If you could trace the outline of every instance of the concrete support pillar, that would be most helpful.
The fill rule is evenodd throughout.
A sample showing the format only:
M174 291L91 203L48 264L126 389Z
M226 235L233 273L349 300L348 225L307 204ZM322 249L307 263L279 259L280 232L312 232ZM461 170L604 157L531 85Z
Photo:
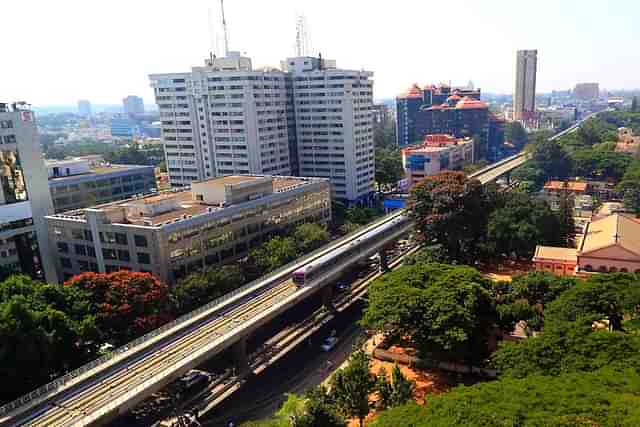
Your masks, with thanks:
M387 260L388 250L386 247L380 249L379 254L378 252L380 262L379 263L380 272L388 272L389 268Z
M232 346L235 374L238 376L243 376L248 373L249 364L247 354L247 337L243 337L237 342Z
M508 186L511 185L511 173L510 171L505 174L505 176L506 182Z
M333 288L331 284L324 286L321 290L321 297L323 306L327 308L328 310L333 311L335 308L333 304Z

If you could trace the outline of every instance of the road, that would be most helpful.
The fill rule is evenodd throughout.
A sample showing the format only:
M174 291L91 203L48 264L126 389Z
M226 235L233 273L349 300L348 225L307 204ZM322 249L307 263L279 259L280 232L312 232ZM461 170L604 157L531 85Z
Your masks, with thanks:
M274 414L285 400L285 393L294 393L301 394L321 383L331 375L350 355L363 332L356 322L361 316L364 303L353 304L351 309L341 314L312 338L310 345L301 345L259 375L253 377L241 388L216 408L200 422L205 426L215 426L226 427L231 420L237 425L247 421L265 418ZM334 328L339 336L339 344L329 353L322 352L320 348L321 342Z

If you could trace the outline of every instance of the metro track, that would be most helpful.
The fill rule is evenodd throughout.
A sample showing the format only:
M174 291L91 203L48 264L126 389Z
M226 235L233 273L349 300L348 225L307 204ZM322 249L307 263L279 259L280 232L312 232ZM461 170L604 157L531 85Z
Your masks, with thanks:
M100 408L120 393L126 392L140 385L155 375L163 371L167 365L176 364L183 358L197 348L211 340L213 331L217 332L214 339L223 335L235 328L237 323L262 311L267 303L289 295L295 292L296 288L289 280L269 289L246 304L241 303L225 314L211 319L208 325L203 325L181 336L168 350L156 351L149 351L137 360L107 379L95 383L73 395L74 401L70 404L54 402L51 406L56 409L49 408L47 416L25 425L36 426L65 427L74 425L84 417ZM140 375L135 374L140 371Z

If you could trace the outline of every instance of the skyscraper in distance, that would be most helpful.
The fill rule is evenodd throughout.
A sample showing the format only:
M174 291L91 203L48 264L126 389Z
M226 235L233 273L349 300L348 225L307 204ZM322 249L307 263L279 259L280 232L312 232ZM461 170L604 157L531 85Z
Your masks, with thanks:
M123 99L123 105L124 113L128 115L144 114L144 105L143 100L141 97L130 95Z
M526 120L532 117L535 112L536 78L537 70L537 50L517 50L516 73L516 79L513 103L514 120Z
M87 118L92 116L90 115L92 114L91 107L91 103L87 100L79 100L78 103L78 109L79 115L80 115Z

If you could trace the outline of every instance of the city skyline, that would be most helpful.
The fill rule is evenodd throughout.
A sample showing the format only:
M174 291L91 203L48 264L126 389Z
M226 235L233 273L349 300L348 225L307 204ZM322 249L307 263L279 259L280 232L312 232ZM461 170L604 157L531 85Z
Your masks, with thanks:
M279 61L294 53L296 14L302 12L307 18L313 46L325 56L337 59L347 68L374 70L377 99L392 98L414 82L433 83L450 80L455 84L464 84L471 80L486 93L511 94L513 90L515 54L518 49L537 49L540 55L538 92L572 88L579 82L592 81L607 89L632 89L640 87L636 79L640 64L629 48L640 41L637 28L633 29L632 18L640 7L630 1L619 1L626 7L608 8L604 17L595 2L566 1L560 4L545 0L528 10L526 20L532 25L524 25L519 5L492 1L455 1L444 4L404 3L392 7L370 6L361 1L345 3L332 0L324 3L283 1L275 8L269 3L235 0L226 3L231 48L245 52L258 65L278 65ZM12 18L5 23L7 34L18 34L17 41L5 47L4 58L14 65L3 70L0 89L7 99L23 99L35 105L74 105L78 99L88 99L95 104L119 104L122 97L132 93L150 100L153 94L145 76L168 69L188 71L207 56L212 44L208 26L208 9L212 8L214 21L218 22L219 2L199 0L190 2L188 7L171 7L169 2L116 2L103 4L94 1L79 3L38 2L39 14L32 14L32 4L12 2L4 7ZM24 32L23 22L28 22L39 31ZM607 25L607 32L592 31L599 26ZM447 43L434 43L439 37L447 37Z

